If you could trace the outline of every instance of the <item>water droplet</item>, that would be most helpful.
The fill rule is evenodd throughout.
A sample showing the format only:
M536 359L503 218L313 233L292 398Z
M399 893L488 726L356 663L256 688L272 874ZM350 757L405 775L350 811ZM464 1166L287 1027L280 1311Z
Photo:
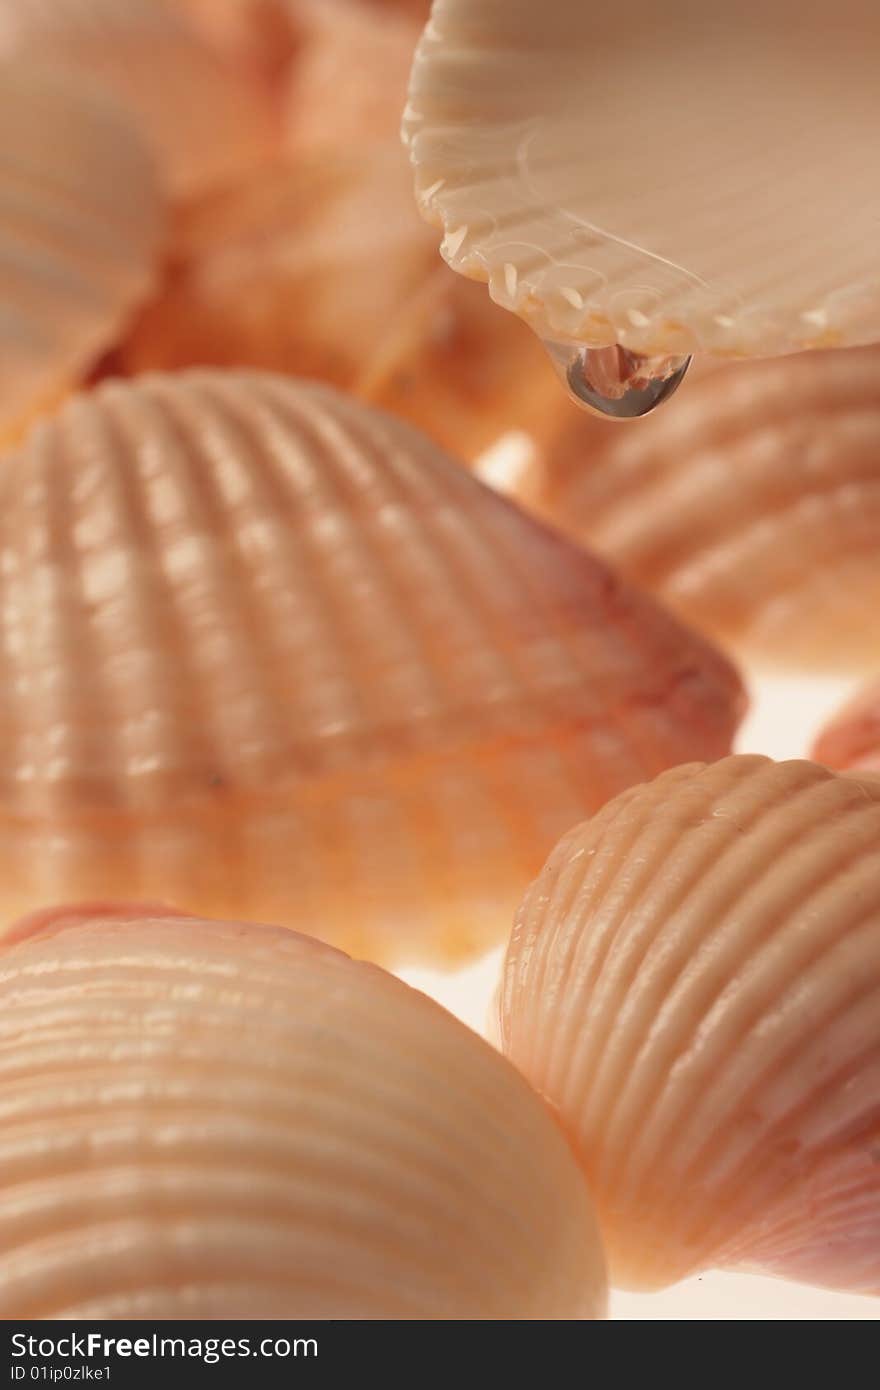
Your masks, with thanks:
M594 348L545 340L545 346L572 399L580 406L609 419L632 419L645 416L674 394L686 373L691 360L690 356L647 357L618 345Z

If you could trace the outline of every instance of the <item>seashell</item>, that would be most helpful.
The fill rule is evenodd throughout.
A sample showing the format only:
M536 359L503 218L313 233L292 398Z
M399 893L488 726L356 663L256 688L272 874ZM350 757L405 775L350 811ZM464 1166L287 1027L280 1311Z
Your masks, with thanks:
M454 269L488 284L493 299L525 318L543 338L563 344L619 345L631 352L659 358L702 350L725 355L764 356L807 348L864 344L880 339L880 273L875 245L880 189L868 174L880 141L876 78L880 56L880 11L867 0L842 0L839 9L792 0L748 0L734 7L673 0L601 7L571 0L436 0L413 67L405 124L422 212L443 230L442 254Z
M410 180L398 145L301 159L293 168L274 166L193 203L180 217L176 240L176 264L162 295L150 306L113 358L113 367L124 374L194 365L249 366L317 377L347 388L360 375L375 340L437 263L433 239L413 210Z
M0 0L0 57L17 59L28 54L42 62L73 69L111 92L128 109L146 136L175 195L190 195L239 174L271 157L278 145L277 116L269 95L260 83L224 63L169 6L151 0L15 0Z
M537 510L571 537L590 544L631 579L654 592L694 626L742 648L761 663L851 670L877 665L876 620L880 602L880 347L794 355L779 360L717 366L695 377L688 390L636 428L620 430L571 410L546 456Z
M120 109L79 82L26 64L0 67L0 447L10 444L34 415L61 397L119 333L138 303L152 288L164 213L149 155Z
M0 1099L4 1117L0 1156L0 1316L6 1319L443 1318L598 1318L605 1312L604 1263L595 1220L579 1169L550 1115L508 1062L439 1006L392 976L296 934L268 927L187 918L163 908L96 905L49 911L17 931L0 956Z
M282 79L295 53L300 35L293 0L177 0L178 6L200 34L230 61L241 64L264 79L273 82Z
M491 304L483 292L438 262L433 237L414 210L409 171L397 140L392 144L372 143L359 149L301 156L293 168L275 165L230 188L195 201L178 216L174 263L161 294L150 304L106 365L116 375L197 365L248 366L327 380L411 421L452 452L470 462L512 430L542 436L557 429L559 394L556 378L534 338L523 325Z
M556 537L477 481L412 429L325 388L257 374L204 372L106 384L39 426L0 476L0 611L4 617L0 690L0 873L6 914L60 898L162 898L202 913L298 924L376 959L454 959L498 941L508 930L516 900L560 831L625 787L689 756L715 757L727 751L742 709L741 686L725 659L588 556Z
M397 141L413 56L421 30L421 21L403 11L371 5L362 0L299 0L294 10L300 25L301 45L290 76L285 125L289 147L297 153L352 143L358 146L372 139Z
M812 1284L877 1293L880 1282L880 782L836 775L815 764L739 756L708 766L675 767L646 786L627 791L561 841L523 903L507 955L500 1012L504 1051L557 1111L588 1177L606 1244L612 1282L630 1288L658 1288L711 1266L747 1268Z
M880 681L875 680L857 693L823 729L814 743L812 757L831 768L880 771Z
M443 447L472 463L507 434L518 431L529 437L530 452L538 456L533 441L557 430L560 398L556 378L533 335L523 325L491 304L481 288L455 275L440 264L391 318L384 334L378 335L372 352L364 357L362 374L353 382L356 393L367 401L415 424ZM536 486L543 490L543 470L535 470Z

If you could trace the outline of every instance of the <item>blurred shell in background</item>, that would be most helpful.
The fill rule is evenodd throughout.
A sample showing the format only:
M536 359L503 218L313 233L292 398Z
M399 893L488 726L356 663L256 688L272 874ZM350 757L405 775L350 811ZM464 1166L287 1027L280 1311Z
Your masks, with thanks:
M0 1105L4 1113L0 1168L0 1315L7 1319L246 1318L594 1318L603 1316L606 1298L602 1248L582 1176L550 1114L508 1063L443 1009L393 977L298 935L267 927L189 919L161 909L93 906L46 912L0 955Z
M190 205L178 218L173 265L163 295L148 309L113 359L113 369L128 373L193 365L246 365L318 377L340 386L350 386L362 372L377 339L437 263L432 237L413 212L411 190L398 146L380 146L361 151L316 155L290 166L279 165Z
M0 57L17 59L21 54L73 70L106 89L130 110L152 147L174 194L189 194L222 181L269 158L278 147L278 121L270 97L258 81L224 63L163 0L0 0Z
M880 139L880 11L874 0L841 0L835 8L817 0L746 0L734 6L695 5L692 0L636 0L630 5L598 5L569 0L436 0L413 70L405 125L422 212L443 231L443 255L456 270L487 283L495 300L522 316L545 338L600 346L618 343L637 352L661 356L696 350L762 356L809 347L851 345L880 340L880 271L876 257L880 185L874 174Z
M275 81L284 75L294 55L300 35L295 0L167 0L187 16L195 28L228 59L243 65L266 81Z
M875 680L856 694L822 730L814 745L813 756L819 761L831 767L843 769L864 769L880 772L880 680Z
M178 216L174 255L163 289L105 365L105 373L131 375L147 370L202 365L242 365L315 377L350 390L418 425L443 447L470 462L510 431L526 432L528 460L536 460L535 440L557 431L561 401L555 375L528 329L490 303L480 289L454 275L438 261L433 235L414 211L410 174L397 139L301 156L291 165L278 165L193 203Z
M522 514L405 425L325 388L257 374L205 372L105 385L37 427L0 476L2 667L0 671L0 874L6 912L27 910L49 899L114 895L171 899L191 910L297 924L377 959L454 961L503 939L523 888L561 832L622 789L688 757L716 758L727 752L744 705L739 680L725 659L591 558Z
M396 8L370 4L365 0L300 0L294 7L300 28L301 44L291 71L286 106L285 127L290 149L300 151L331 146L358 147L369 139L397 140L415 48L421 31L421 21Z
M76 382L125 327L134 308L146 297L154 282L164 210L151 160L124 110L82 81L23 63L0 65L0 447L9 444L36 412L53 404Z
M877 1294L880 1283L880 782L836 775L814 764L738 756L707 767L677 767L647 786L629 790L561 841L523 903L506 959L501 1016L504 1051L556 1110L583 1164L597 1206L614 1285L643 1289L659 1288L710 1267L742 1268L842 1290Z
M877 667L880 595L880 347L802 354L752 363L699 365L685 390L649 419L621 429L571 410L545 457L538 510L570 536L591 544L633 581L651 590L698 628L744 648L761 664L864 670Z

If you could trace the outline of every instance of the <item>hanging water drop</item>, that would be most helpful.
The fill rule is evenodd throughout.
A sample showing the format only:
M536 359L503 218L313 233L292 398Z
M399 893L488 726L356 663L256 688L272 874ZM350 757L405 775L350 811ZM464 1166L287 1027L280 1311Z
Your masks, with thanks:
M686 373L691 360L690 356L647 357L618 345L596 348L545 340L545 346L572 399L580 406L609 419L632 419L645 416L674 394Z

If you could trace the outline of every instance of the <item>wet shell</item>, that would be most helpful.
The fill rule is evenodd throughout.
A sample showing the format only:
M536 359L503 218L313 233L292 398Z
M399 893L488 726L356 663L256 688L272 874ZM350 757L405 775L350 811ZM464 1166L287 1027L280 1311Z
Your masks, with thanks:
M149 156L123 111L103 96L96 96L79 80L64 78L27 64L0 67L0 446L8 445L35 412L62 397L122 329L137 304L152 289L163 221L163 207Z
M573 538L587 543L701 629L743 647L762 662L820 668L862 669L877 666L877 616L880 606L880 348L800 354L769 362L729 364L705 372L652 418L624 431L571 410L547 457L539 511Z
M290 148L298 152L330 146L359 145L371 139L397 140L415 48L421 31L421 21L394 9L374 6L362 0L302 0L293 8L300 26L301 42L292 70L286 105L286 131Z
M298 924L376 958L456 957L502 938L524 887L561 831L623 788L689 756L717 757L727 751L743 705L739 681L724 659L592 559L534 523L403 424L324 388L256 374L207 372L107 384L39 427L0 476L2 664L0 668L0 876L7 913L58 898L105 896L167 898L193 911Z
M642 1289L666 1285L709 1266L743 1267L834 1288L880 1293L880 782L835 775L815 764L736 756L711 766L680 767L619 797L560 843L522 905L506 960L501 1011L504 1051L556 1108L584 1166L597 1205L614 1283Z
M585 1184L565 1142L538 1098L495 1051L432 1001L379 969L356 962L312 940L276 928L182 918L162 909L89 906L43 914L0 953L0 1312L3 1319L150 1318L601 1318L605 1303L603 1257Z
M874 681L856 695L822 730L814 745L813 754L817 761L838 769L863 769L880 772L880 681Z
M277 119L269 96L258 82L225 64L170 7L155 0L0 0L0 57L16 59L27 54L43 62L72 69L112 93L128 109L149 142L175 194L190 194L228 178L270 157L278 143Z
M526 318L542 337L601 346L616 342L649 355L704 350L759 357L809 347L866 343L880 339L880 277L876 249L880 186L870 174L880 140L876 77L880 60L880 13L872 0L845 0L835 9L796 0L747 0L735 6L697 5L688 0L597 6L574 0L437 0L414 65L405 124L422 210L444 233L442 253L455 270L488 283L494 299Z

